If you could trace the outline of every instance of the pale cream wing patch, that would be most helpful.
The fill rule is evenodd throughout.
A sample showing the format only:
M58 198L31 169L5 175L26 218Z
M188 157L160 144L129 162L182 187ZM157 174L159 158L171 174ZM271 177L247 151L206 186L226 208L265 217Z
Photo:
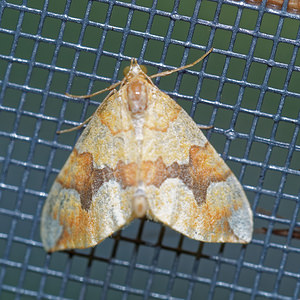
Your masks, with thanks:
M152 98L148 108L145 120L143 154L143 161L147 162L152 161L156 167L153 184L147 185L146 192L149 204L148 217L158 220L179 232L191 238L207 242L232 242L247 243L251 240L253 228L252 212L245 194L239 182L208 141L195 123L182 108L175 103L170 97L153 87Z
M132 220L132 202L127 200L132 198L134 190L126 180L126 174L131 162L135 163L136 157L134 132L128 112L124 107L124 101L121 90L106 100L97 110L76 144L74 149L55 181L50 191L44 206L41 219L41 235L44 247L48 251L52 251L75 248L86 248L97 244ZM127 162L127 170L123 162Z
M93 198L91 205L88 211L84 210L82 207L79 193L74 189L65 189L59 183L55 182L49 194L43 210L41 222L41 236L45 250L50 252L60 250L78 248L85 248L94 246L121 228L132 220L132 208L127 197L132 192L122 190L117 182L112 180L112 181L104 183Z

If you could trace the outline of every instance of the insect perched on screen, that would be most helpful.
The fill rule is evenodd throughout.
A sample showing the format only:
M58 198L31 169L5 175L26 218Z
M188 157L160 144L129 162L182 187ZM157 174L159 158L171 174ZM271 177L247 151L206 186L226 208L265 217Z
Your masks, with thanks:
M207 140L197 125L185 111L173 100L155 86L133 58L128 72L120 83L120 90L111 92L100 105L83 131L66 163L54 182L44 206L41 219L41 235L44 247L48 251L78 248L85 248L96 245L136 218L146 217L152 220L159 221L190 238L206 242L250 243L253 227L252 212L245 194L238 180ZM196 64L201 58L192 64L178 69L157 74L151 77L163 76Z

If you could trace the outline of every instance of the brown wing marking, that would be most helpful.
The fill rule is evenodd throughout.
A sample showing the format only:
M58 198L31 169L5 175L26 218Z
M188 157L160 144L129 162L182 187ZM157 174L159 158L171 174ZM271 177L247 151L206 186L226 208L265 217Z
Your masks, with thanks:
M167 167L160 156L155 162L147 161L142 162L141 170L142 178L145 185L153 185L158 187L168 178L179 178L191 189L198 204L204 203L208 186L213 182L225 181L231 172L220 157L216 155L211 145L207 142L204 147L194 146L190 147L190 157L189 164L180 165L176 162ZM102 184L114 178L124 188L131 186L137 186L137 163L132 163L126 164L120 160L115 169L108 167L98 169L93 167L93 157L91 153L85 152L79 154L75 148L68 161L56 180L63 188L76 190L79 193L82 209L88 211L91 204L93 194L100 188Z

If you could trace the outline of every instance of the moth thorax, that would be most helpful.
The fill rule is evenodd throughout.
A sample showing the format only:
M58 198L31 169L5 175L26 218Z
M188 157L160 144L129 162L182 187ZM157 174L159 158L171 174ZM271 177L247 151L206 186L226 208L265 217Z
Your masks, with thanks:
M128 105L129 111L133 114L143 113L146 110L148 97L147 88L145 84L140 80L137 79L132 81L127 84L127 93Z
M147 200L144 190L142 190L138 189L134 195L133 198L133 210L136 217L141 218L145 216L146 212L148 207Z

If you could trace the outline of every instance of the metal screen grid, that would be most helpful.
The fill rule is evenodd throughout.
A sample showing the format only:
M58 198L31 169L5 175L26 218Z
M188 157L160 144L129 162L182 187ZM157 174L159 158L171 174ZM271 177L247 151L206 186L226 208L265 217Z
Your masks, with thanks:
M294 272L286 270L286 262L290 254L299 255L299 244L293 245L292 236L294 228L298 225L299 196L283 190L288 175L299 176L299 171L289 167L293 156L300 150L297 140L299 132L299 118L283 117L282 113L286 97L293 97L299 102L299 93L289 91L288 87L292 74L300 69L295 63L299 47L300 30L295 40L280 37L284 17L300 20L299 16L279 11L272 11L265 8L265 2L259 8L242 2L227 1L217 2L213 20L209 21L197 18L202 2L196 1L194 15L189 17L178 13L180 1L174 1L172 11L168 12L157 9L158 1L154 1L151 9L138 4L115 1L98 1L107 4L106 18L104 24L88 20L94 2L88 0L84 17L80 19L69 16L71 1L67 2L63 14L52 13L47 10L49 3L45 0L43 9L32 9L25 0L22 5L1 1L1 17L7 7L20 12L15 30L0 27L0 32L13 37L9 55L0 54L0 58L8 64L1 82L2 89L0 99L4 99L7 88L20 92L20 102L16 108L1 104L1 114L10 113L15 117L11 131L0 130L0 136L6 147L0 158L1 166L0 192L2 204L0 208L1 224L7 224L0 234L1 255L0 292L7 297L22 299L32 298L59 299L67 298L73 283L79 300L94 295L92 286L102 299L171 299L193 299L204 290L206 299L257 299L261 298L280 299L299 299L299 270ZM181 236L170 247L164 228L156 224L157 236L148 240L143 237L149 223L142 221L135 222L132 236L128 237L126 231L117 233L115 237L92 249L47 255L43 252L39 237L39 221L42 206L49 188L49 177L59 172L59 168L52 168L57 150L71 151L72 147L60 142L61 138L54 135L53 140L41 139L39 134L44 120L55 125L55 130L59 130L63 124L76 125L80 123L65 119L68 102L79 102L51 90L52 75L58 71L69 75L66 91L70 91L75 76L89 79L87 93L91 92L96 81L116 83L122 61L129 61L131 57L124 54L129 34L144 39L140 54L140 62L163 70L172 68L165 63L170 45L184 46L181 65L186 64L190 49L206 50L213 46L215 31L219 28L231 31L232 35L228 50L215 49L214 53L226 56L222 74L216 75L206 72L208 59L204 61L199 71L186 70L185 74L199 77L193 97L179 92L183 73L179 73L173 91L168 93L172 98L192 101L190 113L193 117L200 102L213 107L210 123L214 125L219 108L233 111L231 122L227 129L215 128L207 133L208 139L215 133L227 136L222 155L226 161L240 164L239 180L243 183L247 166L260 168L260 180L257 186L244 184L244 188L252 197L254 212L262 194L274 199L271 216L257 213L255 218L267 221L268 228L264 239L253 238L252 244L238 249L238 257L231 257L226 249L231 247L226 245L211 246L189 241ZM98 49L82 46L86 25L103 28L103 32ZM70 70L56 67L59 50L62 45L74 49L76 53ZM247 81L252 62L262 63L268 66L262 86ZM275 36L259 32L263 16L266 12L278 15L279 20ZM60 19L62 23L57 39L43 38L42 31L46 17ZM22 25L25 11L41 16L36 35L22 33ZM149 40L157 40L164 43L160 63L144 59ZM56 46L50 65L35 61L40 41ZM191 42L196 23L211 27L208 45L198 45ZM81 50L95 54L94 68L90 74L76 70ZM240 85L238 97L234 105L223 104L221 95L226 82ZM219 15L224 4L239 7L234 26L219 23ZM254 31L239 28L240 19L245 8L259 12ZM249 53L245 55L233 51L237 34L242 32L253 37ZM15 53L20 37L35 41L30 60L18 58ZM77 44L65 42L63 38L66 21L70 21L80 24L81 28ZM281 41L295 47L289 64L280 63L275 60L276 49ZM127 23L123 28L109 25L110 17L115 7L128 7ZM258 38L271 39L273 43L270 59L257 58L254 53ZM241 80L227 78L230 58L238 58L246 61ZM114 58L116 62L112 78L107 78L96 72L101 56ZM152 20L158 15L170 18L168 30L164 37L151 34ZM108 31L123 33L119 53L103 50ZM276 113L272 114L261 111L266 91L280 95L280 101ZM283 89L268 87L271 70L274 66L287 71ZM30 85L33 70L37 67L50 71L44 89L34 88ZM199 97L205 79L216 80L219 84L215 101ZM149 17L145 32L131 30L132 15L136 11L147 12ZM276 141L277 128L282 121L295 125L290 143ZM190 23L190 29L185 42L172 39L174 25L179 19ZM259 90L259 98L255 109L247 109L241 106L246 87ZM25 84L17 84L9 77L14 62L28 66ZM269 138L255 136L257 124L260 116L275 121ZM265 176L269 170L279 171L282 176L277 191L265 189L263 185ZM250 114L253 118L251 130L246 134L234 130L237 119L241 113ZM62 101L61 109L58 118L44 115L49 95ZM276 216L280 203L283 199L296 202L292 218L287 219ZM265 144L267 149L264 161L259 162L248 157L253 142ZM38 112L23 110L27 93L41 95L41 104ZM23 115L37 120L31 136L19 134L19 128ZM269 163L274 147L287 149L286 161L282 167ZM278 269L263 265L271 248L283 252ZM272 241L272 232L275 223L289 226L288 237L280 242ZM45 165L34 163L35 150L39 144L50 149L49 159ZM230 155L230 144L237 139L247 141L243 158ZM10 166L19 167L24 170L18 186L6 182ZM286 276L296 281L292 297L281 294L281 283ZM38 171L43 175L40 190L26 187L32 171ZM27 157L22 160L13 158L13 152L19 140L29 146ZM273 291L266 292L261 284L262 278L266 273L276 276ZM184 255L193 261L192 273L180 272L181 259ZM233 268L233 282L218 279L224 265ZM162 251L174 256L168 269L160 267L159 258ZM22 206L24 199L36 198L36 206L31 213L24 213ZM253 286L242 285L238 282L245 271L254 274ZM255 263L245 259L255 247L262 247L260 259ZM136 271L147 274L144 288L134 286ZM84 120L90 104L95 105L100 103L93 101L80 101L83 108L79 122ZM154 290L156 276L167 278L165 289ZM30 224L26 237L16 234L19 224L26 226L26 222ZM118 249L124 249L124 244L132 248L127 257L122 259L118 257ZM125 280L121 283L115 283L114 272L126 272ZM29 275L38 279L36 289L26 287ZM148 264L139 262L140 256L151 251L152 257ZM184 295L173 294L177 284L186 285ZM211 272L210 276L198 272L203 263ZM11 272L17 274L15 284L6 283ZM96 264L105 269L105 274L99 279L99 270L93 270ZM11 259L11 254L20 250L24 253L23 257ZM13 205L5 203L7 195L15 198ZM39 263L31 264L33 255L41 257ZM84 270L73 270L74 264L85 265ZM58 293L53 295L49 285L57 286ZM62 263L63 267L52 266L58 262ZM287 4L285 0L284 11Z

